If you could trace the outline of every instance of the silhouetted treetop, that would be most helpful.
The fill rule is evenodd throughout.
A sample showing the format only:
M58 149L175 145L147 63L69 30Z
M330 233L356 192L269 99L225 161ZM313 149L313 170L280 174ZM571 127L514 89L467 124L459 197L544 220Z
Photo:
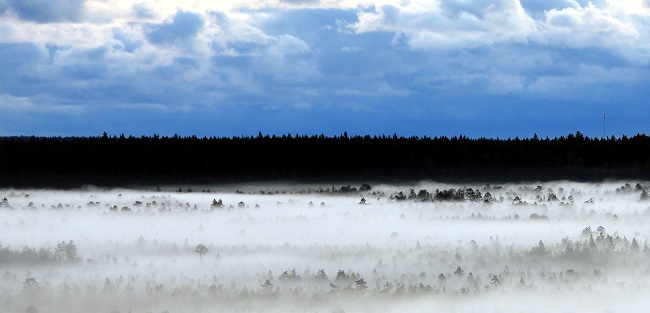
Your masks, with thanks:
M429 179L443 181L528 181L564 179L590 181L608 179L650 179L650 136L638 134L632 137L589 138L579 133L554 138L472 139L465 136L441 137L358 136L291 135L264 135L260 133L252 137L207 138L172 136L110 136L105 133L98 137L0 137L0 186L71 187L87 184L110 186L134 184L218 183L283 180L310 181L343 180L384 181Z

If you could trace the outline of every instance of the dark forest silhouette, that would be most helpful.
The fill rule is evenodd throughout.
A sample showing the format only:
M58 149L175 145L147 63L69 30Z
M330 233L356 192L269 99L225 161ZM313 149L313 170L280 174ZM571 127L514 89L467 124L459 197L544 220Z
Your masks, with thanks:
M198 184L215 184L237 182L289 180L306 182L344 180L383 181L432 180L456 182L470 181L481 182L570 180L593 181L608 179L650 179L650 137L639 134L631 137L590 138L578 133L554 138L471 139L464 136L450 137L349 136L345 134L331 137L299 135L265 136L218 138L148 136L138 137L129 136L73 137L0 137L0 186L27 187L73 187L89 184L105 186L148 184L158 185L187 183Z

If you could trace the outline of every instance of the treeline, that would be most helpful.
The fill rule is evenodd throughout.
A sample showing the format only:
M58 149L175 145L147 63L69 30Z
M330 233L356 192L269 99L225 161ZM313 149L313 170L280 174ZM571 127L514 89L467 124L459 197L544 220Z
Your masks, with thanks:
M32 265L37 264L63 263L74 263L81 260L77 254L77 245L71 240L67 243L63 241L57 244L53 252L51 248L42 248L38 249L25 246L21 249L13 249L8 246L3 247L0 243L0 265L20 264L24 265L28 264Z
M169 184L213 184L237 182L289 180L306 182L311 181L361 180L366 181L401 181L426 179L455 182L469 181L486 182L527 181L566 179L582 181L596 181L606 179L650 179L650 136L640 134L632 137L589 138L579 133L553 138L502 139L453 137L348 136L294 136L290 135L217 138L147 136L139 137L119 136L46 138L40 137L0 137L0 186L27 187L72 187L88 184L107 186L138 184L164 185Z

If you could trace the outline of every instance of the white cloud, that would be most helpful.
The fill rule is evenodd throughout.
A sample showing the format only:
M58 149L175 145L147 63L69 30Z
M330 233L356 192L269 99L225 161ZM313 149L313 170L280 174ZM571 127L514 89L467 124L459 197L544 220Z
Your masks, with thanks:
M642 1L603 1L589 4L584 1L556 0L541 4L530 1L502 0L483 2L461 0L361 1L171 1L88 0L83 2L83 18L76 19L64 16L41 24L35 22L0 8L0 44L32 43L39 55L20 63L25 65L6 75L8 83L17 76L38 81L38 85L7 83L0 91L7 95L44 94L71 104L83 89L88 104L113 101L122 105L149 103L165 105L175 101L205 105L243 98L247 101L281 103L297 94L286 107L308 107L331 102L330 97L355 99L377 97L418 97L418 93L445 92L450 94L472 92L492 95L527 94L538 96L570 94L570 88L584 88L606 82L629 84L614 76L635 73L626 68L650 63L650 9L642 7ZM304 10L305 14L319 22L300 20L304 8L336 8L340 10ZM318 91L310 94L299 93L310 88ZM585 70L590 66L600 67L601 71ZM20 88L31 89L26 93L15 92ZM11 100L19 107L21 97ZM286 16L300 18L283 21Z
M277 37L273 38L273 42L267 46L262 55L255 59L256 68L266 75L273 77L277 80L287 82L304 82L319 76L319 70L310 55L311 50L308 44L296 37L289 35L282 35Z
M268 53L272 55L279 56L293 55L302 54L310 52L309 45L295 36L285 34L277 37L274 41L274 44L269 47Z
M0 94L0 107L4 110L14 110L18 111L23 110L33 110L34 106L32 102L29 98L25 97L15 97L10 95L4 94Z
M643 9L640 1L612 0L595 4L589 2L582 6L576 1L560 1L554 4L559 8L539 7L532 3L526 2L536 13L530 16L518 0L505 0L493 2L472 2L456 0L446 0L438 2L422 1L413 1L401 3L388 1L380 3L368 10L359 10L357 22L348 26L358 34L377 32L391 32L395 34L392 42L395 47L406 47L413 50L449 50L468 49L508 44L538 44L549 47L572 48L592 48L612 51L635 62L646 63L650 60L647 56L650 51L650 26L650 10Z
M385 31L403 34L406 38L406 42L411 49L449 49L470 48L506 42L526 42L536 32L536 26L534 20L526 14L518 0L504 0L490 3L481 2L447 1L437 2L423 1L425 2L413 1L404 5L394 4L385 4L376 6L374 10L369 12L360 11L358 15L359 22L351 26L358 34L369 32Z
M273 42L273 37L266 34L260 29L246 23L242 21L240 21L231 26L227 33L221 33L218 35L226 35L222 39L227 42L248 42L263 45L267 45Z
M35 104L31 98L13 96L9 94L0 94L0 109L6 112L21 112L25 113L34 112L45 112L73 114L78 114L82 112L83 108L79 106L54 104Z
M561 10L551 10L546 13L546 19L543 24L543 41L549 44L554 45L567 46L572 48L593 47L607 47L623 45L629 47L634 47L639 36L639 32L631 22L623 20L613 15L609 12L602 10L590 4L586 7L577 9L572 8L568 8Z

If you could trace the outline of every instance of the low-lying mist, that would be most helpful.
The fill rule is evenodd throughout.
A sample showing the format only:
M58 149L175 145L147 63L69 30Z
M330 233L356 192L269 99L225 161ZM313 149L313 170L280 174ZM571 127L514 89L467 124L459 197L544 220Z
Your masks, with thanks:
M573 183L564 182L494 185L455 185L427 182L410 185L337 186L325 185L196 186L165 190L152 189L0 190L0 312L324 312L636 312L650 304L650 267L648 182Z

